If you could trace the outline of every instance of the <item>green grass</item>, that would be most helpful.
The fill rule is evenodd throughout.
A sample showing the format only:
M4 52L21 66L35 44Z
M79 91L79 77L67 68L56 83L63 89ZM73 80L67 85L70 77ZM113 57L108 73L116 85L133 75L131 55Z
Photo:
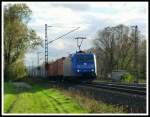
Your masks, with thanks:
M17 87L17 85L15 86L11 83L5 83L4 86L4 112L7 113L54 113L71 113L75 114L82 113L126 113L123 108L116 105L107 104L103 102L97 102L96 100L86 97L88 96L83 96L81 92L72 92L63 90L59 88L58 89L54 88L48 88L48 86L44 86L36 84L34 84L33 83L32 88L22 87Z
M4 86L4 112L7 113L85 113L88 111L85 109L78 103L70 97L66 96L59 91L55 89L51 88L50 89L41 87L42 86L36 85L32 85L32 89L28 90L23 90L20 88L15 87L13 84L9 83L5 83Z
M15 92L15 87L12 85L14 84L8 83L4 85L4 90L5 88L4 95L4 101L5 99L4 103L5 107L4 105L4 110L5 112L9 111L10 104L11 106L16 99L18 97L14 94L9 93L11 92Z

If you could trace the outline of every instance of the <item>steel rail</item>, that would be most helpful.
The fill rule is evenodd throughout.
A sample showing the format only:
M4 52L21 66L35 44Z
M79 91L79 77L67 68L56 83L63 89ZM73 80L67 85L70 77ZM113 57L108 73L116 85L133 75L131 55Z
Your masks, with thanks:
M127 85L123 84L119 84L109 83L94 83L96 82L92 83L92 84L97 85L103 85L108 86L108 85L112 87L117 87L130 89L137 90L141 90L145 91L146 89L145 85L144 87L142 86L129 85L125 84Z
M143 95L141 96L146 95L146 90L140 90L127 87L118 87L120 86L115 87L110 85L105 85L101 84L97 85L98 84L86 83L88 84L83 84L83 86L86 86L95 88L99 88L111 90L122 92L130 93L130 94Z

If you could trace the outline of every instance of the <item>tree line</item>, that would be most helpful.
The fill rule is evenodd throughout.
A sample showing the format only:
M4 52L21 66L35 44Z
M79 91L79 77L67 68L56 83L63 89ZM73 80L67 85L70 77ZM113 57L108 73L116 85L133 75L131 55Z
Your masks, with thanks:
M102 30L99 30L96 37L94 41L95 48L93 50L95 53L97 57L97 64L98 74L99 78L106 78L109 76L106 76L114 70L127 70L127 71L135 76L135 72L137 72L139 78L141 78L145 79L146 77L146 41L145 37L141 34L139 30L138 29L136 34L135 32L135 28L131 28L131 27L121 24L113 27L107 27ZM138 43L137 47L137 51L135 51L135 44ZM135 61L135 57L137 57L137 59L136 64ZM136 65L137 63L137 68L135 68L135 63ZM135 39L137 39L137 42L135 42Z

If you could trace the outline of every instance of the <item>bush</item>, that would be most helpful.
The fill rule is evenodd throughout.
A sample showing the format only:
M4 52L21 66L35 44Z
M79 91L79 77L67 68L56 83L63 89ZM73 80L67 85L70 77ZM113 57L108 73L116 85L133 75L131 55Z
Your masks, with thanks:
M16 62L18 63L14 63L6 67L4 73L4 77L5 81L7 81L12 80L10 81L21 79L26 77L27 75L26 66L25 68L24 63L20 62Z
M129 73L127 73L123 75L121 79L121 82L133 83L135 81L135 77L131 74Z

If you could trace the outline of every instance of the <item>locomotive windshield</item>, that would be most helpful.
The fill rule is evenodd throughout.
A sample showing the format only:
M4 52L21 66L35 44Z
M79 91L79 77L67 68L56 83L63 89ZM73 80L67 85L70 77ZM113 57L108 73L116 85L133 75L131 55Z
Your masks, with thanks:
M94 62L94 58L93 55L81 55L79 56L78 54L77 59L77 63L82 63L86 62L89 63L93 63Z

